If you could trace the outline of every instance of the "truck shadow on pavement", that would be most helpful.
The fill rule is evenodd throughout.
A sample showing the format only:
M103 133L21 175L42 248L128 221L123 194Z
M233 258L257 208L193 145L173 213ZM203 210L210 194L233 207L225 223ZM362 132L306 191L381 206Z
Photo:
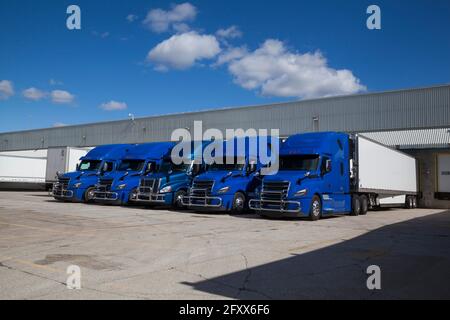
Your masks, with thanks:
M444 212L385 226L349 240L307 253L295 254L288 258L258 266L248 268L232 273L194 283L185 283L197 290L225 297L240 299L450 299L450 211ZM368 290L366 283L369 276L366 271L370 265L378 265L381 269L381 290ZM292 248L299 244L293 243Z

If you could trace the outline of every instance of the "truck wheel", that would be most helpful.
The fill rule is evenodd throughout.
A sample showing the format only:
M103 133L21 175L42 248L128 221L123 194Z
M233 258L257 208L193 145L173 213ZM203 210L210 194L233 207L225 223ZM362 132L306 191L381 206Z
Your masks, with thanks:
M94 194L95 188L93 187L91 187L87 189L84 194L84 201L87 203L92 203L93 201Z
M360 199L357 195L353 195L352 198L352 209L350 215L353 216L358 216L361 212L361 204Z
M413 207L414 209L418 207L417 198L418 197L413 197Z
M407 196L406 199L405 208L408 209L413 209L414 207L414 200L412 196Z
M182 202L183 199L186 195L186 191L182 190L180 190L176 192L173 199L173 207L177 209L184 209L185 207Z
M367 196L363 195L360 198L360 215L366 215L368 211L368 200Z
M309 219L312 221L316 221L320 219L322 214L321 201L320 197L318 195L314 195L311 202L311 206L310 210Z
M237 214L239 214L243 213L246 207L246 198L244 194L240 192L237 192L234 196L233 200L232 209L232 213Z

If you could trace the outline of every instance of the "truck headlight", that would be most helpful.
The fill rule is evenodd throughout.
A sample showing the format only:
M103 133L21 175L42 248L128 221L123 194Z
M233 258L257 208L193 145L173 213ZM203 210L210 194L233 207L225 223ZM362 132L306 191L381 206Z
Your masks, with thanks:
M308 190L307 189L303 189L301 190L296 192L295 195L297 197L305 196L307 194Z
M79 188L82 184L80 181L79 183L75 183L74 186L75 188Z
M121 190L123 189L128 185L124 184L120 184L122 185L118 185L118 189Z
M225 187L224 187L218 190L218 193L221 194L228 192L230 189L230 188L231 187L227 186Z
M160 193L168 193L172 192L172 188L171 186L167 186L165 187L161 189L160 188Z

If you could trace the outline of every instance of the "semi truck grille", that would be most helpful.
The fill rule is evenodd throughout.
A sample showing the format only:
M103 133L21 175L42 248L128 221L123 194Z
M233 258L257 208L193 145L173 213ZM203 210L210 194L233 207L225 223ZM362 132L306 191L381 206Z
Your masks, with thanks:
M139 192L142 193L158 193L159 187L159 179L143 178L140 182Z
M263 185L261 192L261 200L264 201L280 201L286 199L289 190L290 184L289 182L285 181L265 181L264 180Z
M111 187L113 182L113 179L108 179L100 178L99 181L99 185L97 189L98 191L102 192L106 192L111 191Z
M203 181L199 180L201 181L194 181L192 186L190 195L196 197L206 197L210 195L214 184L214 181Z
M70 181L70 178L60 177L59 179L58 177L58 182L61 189L67 189Z

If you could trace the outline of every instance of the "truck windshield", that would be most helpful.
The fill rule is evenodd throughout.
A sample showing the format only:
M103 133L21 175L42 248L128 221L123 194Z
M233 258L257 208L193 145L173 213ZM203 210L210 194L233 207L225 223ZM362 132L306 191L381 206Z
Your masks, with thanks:
M245 159L241 157L224 157L222 160L223 164L214 163L209 166L208 170L213 171L242 171L245 166Z
M317 170L319 162L319 155L289 155L287 156L280 156L280 165L279 170L288 171L313 171Z
M187 172L191 167L191 163L183 163L179 165L176 165L169 161L164 161L161 165L160 170L158 170L162 173L168 173L169 171L176 172Z
M101 161L97 160L82 160L79 165L79 171L95 171L99 170L101 163Z
M143 168L145 161L139 160L126 160L122 161L117 170L120 171L141 171Z

